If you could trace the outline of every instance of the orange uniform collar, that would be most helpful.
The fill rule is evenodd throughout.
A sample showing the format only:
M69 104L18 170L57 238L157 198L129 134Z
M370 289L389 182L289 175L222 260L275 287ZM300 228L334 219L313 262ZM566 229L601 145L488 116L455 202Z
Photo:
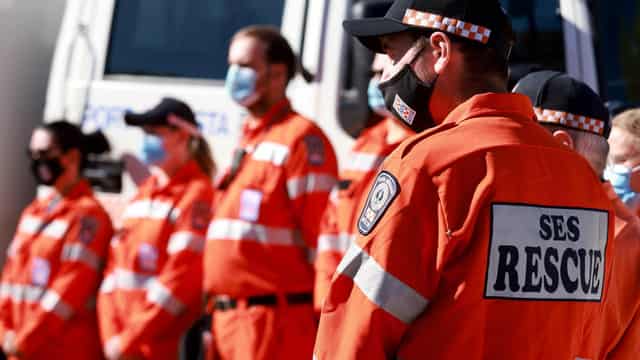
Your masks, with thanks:
M452 123L458 124L469 119L480 117L491 117L500 116L512 118L525 118L534 121L535 117L532 105L528 97L520 94L508 93L484 93L472 97L454 109L445 119L443 124Z

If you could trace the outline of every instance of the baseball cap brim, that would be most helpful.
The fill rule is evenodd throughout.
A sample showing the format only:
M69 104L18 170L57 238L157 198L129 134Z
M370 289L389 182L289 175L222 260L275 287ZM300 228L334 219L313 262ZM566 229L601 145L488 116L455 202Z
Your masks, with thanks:
M395 20L384 17L379 18L369 18L353 20L347 20L343 22L344 29L351 35L357 38L364 46L377 53L382 53L383 50L379 40L379 37L386 35L402 32L410 29L411 27Z
M130 126L145 126L162 125L166 123L164 114L159 114L152 110L144 113L135 113L129 112L125 113L124 119L126 124Z

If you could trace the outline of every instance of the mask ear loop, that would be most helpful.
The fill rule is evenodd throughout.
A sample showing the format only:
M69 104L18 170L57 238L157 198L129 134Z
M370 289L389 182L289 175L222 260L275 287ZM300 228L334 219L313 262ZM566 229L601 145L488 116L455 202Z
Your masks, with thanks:
M426 47L426 39L424 36L420 36L412 45L402 58L395 64L393 66L392 70L388 74L384 70L380 80L380 84L383 84L393 78L399 73L403 70L406 65L413 65L419 56Z

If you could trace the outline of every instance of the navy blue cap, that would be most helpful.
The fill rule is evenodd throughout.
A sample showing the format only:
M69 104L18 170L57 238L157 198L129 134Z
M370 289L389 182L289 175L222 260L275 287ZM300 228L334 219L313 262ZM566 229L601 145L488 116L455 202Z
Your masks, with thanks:
M186 103L174 98L167 97L162 99L160 103L153 108L143 113L126 112L124 117L127 125L134 126L166 126L175 125L169 122L169 115L172 114L193 125L197 125L196 119L194 114L190 107Z

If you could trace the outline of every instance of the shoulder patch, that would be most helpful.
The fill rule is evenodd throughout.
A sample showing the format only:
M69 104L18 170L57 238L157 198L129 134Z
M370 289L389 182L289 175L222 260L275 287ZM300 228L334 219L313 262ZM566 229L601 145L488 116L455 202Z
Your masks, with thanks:
M307 150L308 160L309 164L317 166L323 165L325 161L325 154L324 145L323 141L321 137L317 135L307 135L303 140L306 146Z
M196 201L193 205L191 216L191 224L194 229L199 230L205 230L209 223L211 215L210 205L206 202L202 201Z
M382 217L390 205L400 192L400 187L396 178L388 172L382 171L377 177L369 193L361 214L358 221L358 229L361 234L366 236L371 232Z
M79 237L80 241L85 244L90 244L94 239L96 235L98 228L98 221L96 218L89 216L85 216L80 220L81 224L80 228Z

